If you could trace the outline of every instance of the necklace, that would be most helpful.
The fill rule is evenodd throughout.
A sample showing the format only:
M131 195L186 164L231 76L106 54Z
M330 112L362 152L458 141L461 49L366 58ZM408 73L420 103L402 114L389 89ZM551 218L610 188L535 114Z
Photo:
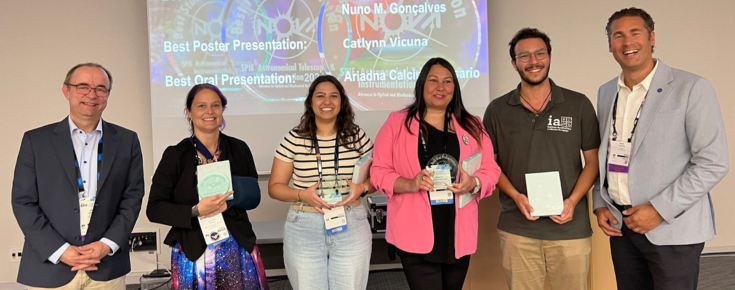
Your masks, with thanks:
M551 90L549 93L538 109L537 109L527 100L521 95L520 96L523 101L529 106L537 118L541 112L547 102L548 101L551 94Z

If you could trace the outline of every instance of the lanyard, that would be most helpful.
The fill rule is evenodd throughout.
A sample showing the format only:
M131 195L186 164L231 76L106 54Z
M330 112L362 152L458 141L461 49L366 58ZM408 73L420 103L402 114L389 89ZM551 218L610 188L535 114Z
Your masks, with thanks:
M642 109L645 103L647 97L647 93L646 93L636 114L636 115L632 129L631 134L627 141L629 143L631 143L639 120ZM613 128L612 141L616 141L617 139L616 120L616 115L618 99L619 93L616 96L613 109L612 115L612 119L613 123L612 126Z
M443 132L444 136L444 147L443 149L445 154L447 153L448 134L449 114L446 114L445 119ZM424 151L424 155L427 165L428 165L429 160L427 146L426 147L426 142L423 135L419 132L421 143L423 147ZM427 129L427 133L428 135L428 131Z
M318 140L316 137L311 140L313 141L317 162L317 169L320 181L322 180L323 170L322 162L319 144ZM335 137L334 160L334 166L335 176L338 177L339 175L338 171L339 169L339 156L338 139L339 138Z
M77 178L77 182L79 197L82 198L84 194L85 190L83 184L83 180L78 159L76 155L73 144L72 143L72 148L73 152L75 169L76 169ZM102 138L101 136L98 142L97 166L97 172L96 176L97 180L99 180L103 149L102 142Z
M218 159L220 154L219 145L219 141L214 154L214 156L198 139L193 134L191 138L192 140L196 150L197 151L203 155L207 161L214 161L214 162L218 161ZM198 164L202 164L205 163L201 159L198 154L195 153L195 157Z

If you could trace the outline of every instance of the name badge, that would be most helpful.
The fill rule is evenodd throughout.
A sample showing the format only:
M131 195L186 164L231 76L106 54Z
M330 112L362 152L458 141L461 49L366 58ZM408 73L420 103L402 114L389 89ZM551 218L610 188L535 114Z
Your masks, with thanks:
M206 244L209 245L216 243L229 237L229 233L222 214L221 213L210 217L197 217L200 225L200 229L204 237ZM220 190L208 192L208 196L203 196L201 190L199 193L200 200L207 197L216 194L222 194L225 189L223 184ZM231 180L227 179L229 184L231 191ZM223 162L216 162L207 165L221 163ZM226 176L230 176L228 171ZM227 168L229 171L229 163L228 164ZM208 167L212 169L216 167Z
M439 164L427 167L427 170L433 174L431 178L434 183L433 190L429 191L430 205L435 205L454 204L454 197L453 193L448 189L448 185L452 184L451 173L451 166L448 164Z
M343 206L335 207L330 210L324 208L323 210L325 214L323 215L325 223L326 232L328 236L330 236L346 231L347 229L345 210Z
M611 142L611 153L608 162L608 172L628 173L629 169L629 165L631 150L631 143L625 142Z
M225 239L229 237L229 234L225 222L221 213L214 216L208 217L198 217L200 228L205 239L206 244L210 245Z
M94 197L84 197L79 199L80 209L80 230L82 238L86 235L93 211L96 198Z

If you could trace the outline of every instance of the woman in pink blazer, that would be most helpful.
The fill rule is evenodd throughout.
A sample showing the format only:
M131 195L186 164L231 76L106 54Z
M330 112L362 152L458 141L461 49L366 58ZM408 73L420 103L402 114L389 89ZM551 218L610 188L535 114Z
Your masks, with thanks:
M476 251L478 226L478 200L492 194L501 172L493 157L493 147L480 119L469 114L464 107L457 77L452 65L443 58L433 58L424 65L416 82L414 102L404 110L391 113L376 137L373 153L374 158L370 173L372 183L379 191L388 196L388 217L386 236L387 241L396 247L411 289L461 289L468 269L471 254ZM433 176L430 167L441 167L447 164L452 168L450 178L454 183L447 185L439 184L435 187L446 187L450 191L427 192L435 188L433 180L439 180L440 176ZM477 152L482 152L480 168L471 176L461 168L461 162ZM460 209L459 199L464 193L473 199Z

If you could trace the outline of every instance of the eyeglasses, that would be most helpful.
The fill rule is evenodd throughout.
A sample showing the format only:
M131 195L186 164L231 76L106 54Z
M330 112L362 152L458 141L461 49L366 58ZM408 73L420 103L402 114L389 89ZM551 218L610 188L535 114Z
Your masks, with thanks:
M548 55L548 51L545 49L540 49L533 53L523 52L515 56L515 59L521 62L525 63L530 61L531 57L531 55L535 55L535 56L537 60L541 60L545 59Z
M73 87L75 87L77 93L82 94L87 94L91 91L94 90L96 96L101 97L105 97L109 95L109 91L110 90L105 87L101 86L99 87L93 88L86 84L78 84L74 85L74 84L65 83L65 85Z

